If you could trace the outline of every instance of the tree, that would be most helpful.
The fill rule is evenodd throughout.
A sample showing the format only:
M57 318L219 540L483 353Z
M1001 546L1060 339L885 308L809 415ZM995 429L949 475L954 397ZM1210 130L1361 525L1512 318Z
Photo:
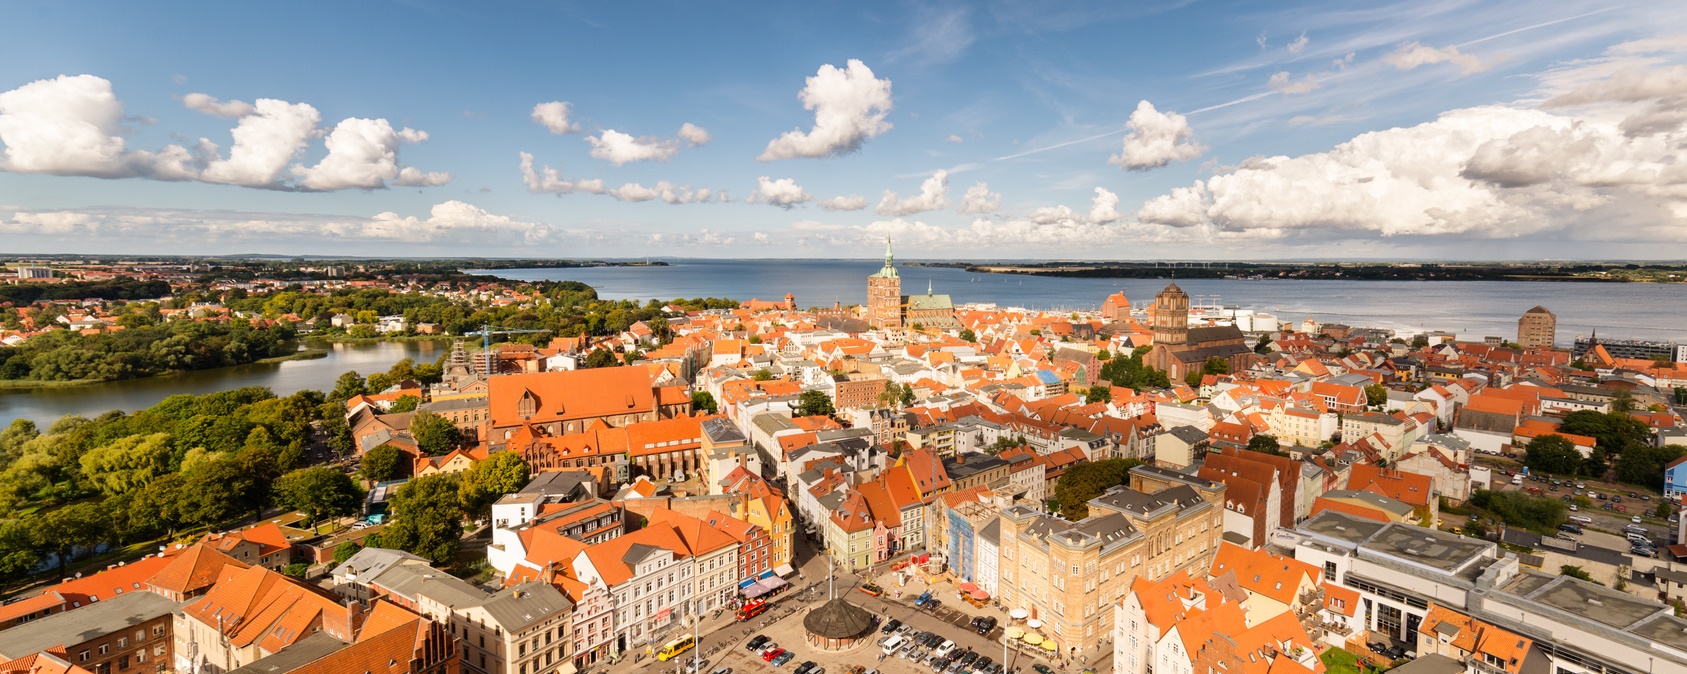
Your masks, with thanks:
M822 390L809 390L802 393L799 398L797 407L795 411L796 416L828 416L834 413L832 399Z
M694 408L705 412L708 414L715 414L718 409L717 403L710 392L706 391L697 391L691 394L692 403Z
M1054 496L1060 507L1062 516L1074 522L1088 516L1087 502L1114 486L1126 484L1129 478L1129 471L1142 463L1135 459L1106 459L1098 461L1077 464L1067 469L1057 482Z
M1626 414L1635 410L1635 403L1632 395L1630 391L1626 389L1618 389L1613 395L1611 403L1611 412L1617 414Z
M1388 391L1382 384L1374 383L1364 387L1368 405L1375 407L1379 407L1386 404L1388 396Z
M902 384L899 400L900 404L904 407L912 406L916 401L916 396L913 387L907 384Z
M456 475L438 474L415 479L403 485L389 502L390 523L383 529L380 540L382 546L407 551L442 565L451 563L461 544L462 522L458 483L459 479Z
M337 401L341 403L353 397L366 394L367 390L365 381L356 371L349 371L337 377L335 386L328 396L329 400Z
M1560 432L1589 436L1596 438L1596 446L1610 456L1618 456L1636 446L1651 443L1651 431L1645 424L1625 414L1599 412L1584 410L1568 413L1559 428Z
M1527 444L1524 460L1525 465L1534 471L1565 475L1575 474L1583 459L1582 455L1568 439L1556 434L1537 436Z
M462 442L461 432L449 419L429 412L416 412L411 418L410 431L422 451L431 456L438 456L446 454L457 448Z
M416 396L406 394L399 397L388 410L389 413L396 413L411 412L415 410L420 402Z
M970 329L962 329L958 335L961 340L968 342L975 342L977 339L976 333Z
M358 511L362 496L349 476L334 468L322 466L292 471L275 482L274 488L278 503L284 507L294 509L305 515L305 520L314 527L324 518L350 515Z
M216 457L202 462L183 474L184 482L177 493L181 524L188 526L221 525L248 510L249 502L247 495L253 486L249 477L234 458Z
M1672 515L1674 511L1672 504L1668 498L1660 498L1654 511L1653 515L1660 519L1666 519Z
M493 454L486 459L476 463L462 475L459 490L463 511L472 519L482 519L489 514L490 505L502 496L520 491L529 482L531 467L519 454L507 451Z
M347 540L341 543L334 548L333 563L336 566L343 564L357 553L363 549L363 546L354 541Z
M881 391L877 398L877 402L880 407L892 408L897 406L900 402L901 398L901 390L899 385L893 381L887 380L884 387Z
M773 379L773 375L771 371L765 368L755 370L752 374L752 379L755 381L768 381Z
M1654 447L1647 445L1639 445L1624 451L1614 464L1618 481L1631 484L1642 485L1655 490L1662 490L1664 486L1664 469L1672 462L1687 453L1687 447L1680 445L1667 445L1663 447Z
M1251 438L1247 446L1248 450L1281 456L1285 454L1281 450L1279 441L1273 436L1266 434L1257 434Z
M297 578L305 578L310 568L311 564L307 562L297 562L286 565L281 572L285 575Z
M1110 401L1111 393L1111 388L1107 386L1096 385L1088 388L1084 393L1084 398L1086 403L1105 403Z
M33 519L33 526L30 533L31 542L38 548L52 551L56 558L61 576L80 549L90 549L100 543L107 528L101 511L96 504L85 502L65 506Z
M621 364L620 360L616 358L614 354L607 349L596 348L587 356L584 367L590 369L608 367L612 367Z
M123 437L109 444L89 451L81 456L80 465L83 473L93 486L108 495L120 494L143 487L155 477L168 471L172 452L169 433L155 433L148 435L132 435Z
M22 578L34 570L41 560L40 552L32 540L29 526L21 520L9 519L0 522L0 579L11 580Z
M1272 336L1269 333L1261 335L1253 349L1256 354L1265 355L1271 351L1270 346L1272 342Z
M393 445L383 443L365 453L361 461L360 473L364 479L373 482L383 482L398 478L405 474L404 465L409 455Z

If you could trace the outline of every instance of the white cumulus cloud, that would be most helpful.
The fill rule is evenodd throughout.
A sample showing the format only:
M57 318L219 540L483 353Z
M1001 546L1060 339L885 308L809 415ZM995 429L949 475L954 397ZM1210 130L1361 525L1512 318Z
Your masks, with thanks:
M1091 209L1088 215L1089 222L1096 224L1107 224L1119 221L1123 216L1117 209L1120 200L1118 195L1101 187L1096 187Z
M1421 66L1449 62L1455 64L1466 74L1482 71L1490 67L1491 63L1483 61L1476 56L1462 52L1455 46L1436 48L1413 41L1401 45L1394 51L1382 57L1382 60L1400 70L1411 70Z
M1208 148L1193 141L1193 132L1184 116L1174 113L1161 113L1148 101L1142 100L1132 114L1126 126L1131 130L1124 139L1121 153L1110 158L1110 162L1130 170L1143 170L1162 167L1174 161L1182 161L1198 157Z
M928 211L943 209L949 207L948 192L948 172L944 170L937 170L921 184L920 193L902 199L893 191L887 189L875 211L881 215L892 216L905 216Z
M124 105L114 94L109 81L93 75L62 76L31 82L0 94L0 144L4 144L4 153L0 157L0 170L24 173L40 173L115 178L147 174L150 155L127 151L123 127Z
M818 202L822 209L829 211L858 211L867 207L868 202L865 197L857 195L842 195L827 199Z
M636 137L611 129L603 130L598 136L589 136L585 139L592 147L590 156L610 162L618 166L631 162L652 160L665 161L674 156L679 150L679 140L651 137Z
M963 197L959 212L965 214L984 214L993 213L999 210L1001 206L1001 194L990 191L987 183L980 181L970 186Z
M226 158L215 159L207 165L201 175L203 181L249 187L282 188L282 172L291 161L304 150L310 139L318 132L317 127L321 120L320 114L313 106L303 103L296 104L276 99L260 98L255 103L253 112L241 118L232 132L233 144Z
M205 93L190 93L183 96L182 101L186 108L210 115L225 118L239 118L253 113L255 109L250 103L238 100L222 101Z
M712 137L708 131L701 127L689 122L685 122L676 134L682 139L694 147L705 145L711 141Z
M787 209L812 200L812 196L808 193L791 178L771 179L767 176L759 176L757 189L752 193L751 202L765 203Z
M313 167L294 166L291 171L298 179L298 186L306 190L325 191L353 188L376 189L385 187L389 181L402 186L437 186L449 182L450 174L427 172L400 165L397 155L401 143L419 143L427 140L428 133L408 128L394 129L386 119L347 118L338 123L324 142L329 153Z
M572 121L572 106L569 102L557 101L537 103L531 111L532 120L548 129L552 134L565 135L578 132L581 128L578 124Z
M757 159L763 161L797 158L816 158L855 152L868 139L879 135L893 127L884 118L892 108L890 80L877 78L861 60L852 59L841 69L828 64L820 66L816 75L806 79L806 85L799 95L805 109L812 110L815 116L814 126L808 131L792 130L771 141Z

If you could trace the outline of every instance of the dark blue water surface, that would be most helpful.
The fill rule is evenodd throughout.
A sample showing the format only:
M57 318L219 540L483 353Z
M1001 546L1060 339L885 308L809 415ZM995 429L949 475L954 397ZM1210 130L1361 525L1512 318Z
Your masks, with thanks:
M1558 340L1562 344L1597 329L1602 336L1687 341L1687 285L1539 282L1275 280L1271 281L1183 279L1176 282L1199 303L1230 305L1274 314L1281 320L1311 319L1409 332L1445 329L1474 340L1489 335L1515 339L1517 317L1534 306L1543 305L1558 315ZM865 278L883 266L880 260L679 260L667 266L502 270L487 273L522 280L577 280L593 286L604 299L665 299L700 297L775 300L793 292L800 307L865 302ZM1170 280L1048 278L969 273L961 269L899 265L905 295L926 291L928 281L935 292L950 294L956 303L978 302L1038 309L1094 309L1111 293L1122 291L1138 306L1150 301Z

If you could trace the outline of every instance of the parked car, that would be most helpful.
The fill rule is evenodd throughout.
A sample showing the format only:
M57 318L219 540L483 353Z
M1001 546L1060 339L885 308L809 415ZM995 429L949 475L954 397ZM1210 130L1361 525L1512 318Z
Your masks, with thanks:
M1640 524L1643 520L1637 515L1630 518L1631 522L1635 524Z
M893 654L902 648L905 642L900 636L891 636L882 646L882 652L887 655Z
M940 599L932 598L925 603L924 609L934 611L943 604Z
M972 625L975 631L981 635L988 635L994 628L997 624L997 618L987 616L974 619Z
M877 597L877 596L881 596L884 592L883 588L873 583L869 582L858 588L861 592Z
M1572 523L1563 523L1557 528L1561 531L1576 534L1582 534L1583 532L1580 526Z
M769 641L768 637L764 635L757 635L750 640L746 645L746 649L752 651L756 651Z
M763 653L762 660L770 662L776 658L787 653L785 649L775 647Z
M793 668L793 674L806 674L817 666L813 661L806 661Z
M706 659L700 659L696 660L687 660L683 670L689 674L694 674L703 671L707 671L705 668L711 663Z
M1054 674L1053 670L1047 666L1040 663L1034 663L1031 668L1039 674Z
M780 654L771 660L771 662L775 667L779 667L785 664L794 658L794 653L793 653L787 651Z
M887 634L893 633L903 624L900 620L892 619L881 628L881 632Z
M927 602L931 600L931 594L929 591L921 594L915 599L914 604L917 607L923 607Z

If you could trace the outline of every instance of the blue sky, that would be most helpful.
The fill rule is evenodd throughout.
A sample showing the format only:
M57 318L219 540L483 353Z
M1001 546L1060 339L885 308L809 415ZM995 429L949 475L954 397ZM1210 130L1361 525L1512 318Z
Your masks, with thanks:
M868 257L891 235L903 256L931 258L1393 258L1686 257L1687 175L1674 165L1687 136L1676 99L1687 95L1686 40L1687 8L1669 3L1488 2L1318 3L1175 2L1157 3L454 3L419 1L340 3L8 3L0 59L0 251L535 256Z

